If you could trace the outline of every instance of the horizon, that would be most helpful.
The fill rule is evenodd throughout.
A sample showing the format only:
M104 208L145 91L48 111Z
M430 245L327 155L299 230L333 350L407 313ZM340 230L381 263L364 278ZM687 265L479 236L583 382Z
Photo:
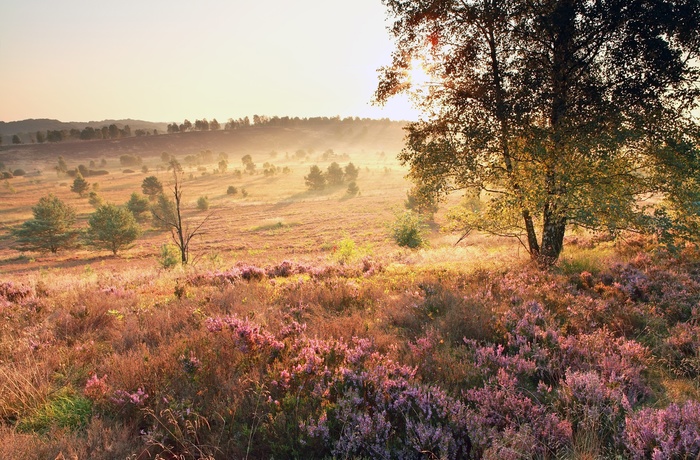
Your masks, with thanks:
M393 47L386 26L386 11L379 0L360 0L350 5L318 0L303 0L294 4L273 0L253 5L212 0L191 5L182 1L156 1L144 4L129 0L107 11L78 0L51 4L32 0L0 4L0 13L7 23L0 31L0 60L5 64L0 79L5 101L0 110L0 121L7 123L32 119L49 119L75 123L90 121L131 119L161 123L204 118L222 120L260 114L294 113L296 117L352 117L414 121L419 116L406 97L395 98L383 107L370 105L378 80L377 68L389 64Z

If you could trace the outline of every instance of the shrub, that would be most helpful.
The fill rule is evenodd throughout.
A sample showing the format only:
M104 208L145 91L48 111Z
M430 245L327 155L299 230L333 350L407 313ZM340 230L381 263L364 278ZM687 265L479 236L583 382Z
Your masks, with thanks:
M414 249L424 245L425 241L424 235L426 226L422 218L417 214L410 211L406 211L398 215L395 220L390 226L390 234L394 241L400 246Z
M346 193L349 196L356 196L359 192L359 188L356 183L355 181L348 183L348 187Z
M238 192L238 188L232 185L227 187L227 192L225 192L229 195L236 195Z
M158 261L160 266L165 269L169 269L178 265L181 261L181 256L179 248L172 244L163 244L161 247Z
M203 196L198 198L197 203L197 208L201 211L205 211L209 209L209 203L208 198L207 196Z
M15 176L17 176L17 177L26 175L26 174L25 170L21 169L16 169L11 173Z

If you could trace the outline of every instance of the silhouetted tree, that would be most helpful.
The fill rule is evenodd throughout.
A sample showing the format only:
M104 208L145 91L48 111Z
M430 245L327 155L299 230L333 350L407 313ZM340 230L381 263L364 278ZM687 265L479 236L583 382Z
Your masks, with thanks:
M163 186L160 180L155 176L149 176L143 179L142 186L142 191L144 195L148 196L150 201L155 200L158 195L163 193Z
M305 178L305 184L309 190L324 190L326 183L326 178L322 171L317 165L310 166L310 172Z

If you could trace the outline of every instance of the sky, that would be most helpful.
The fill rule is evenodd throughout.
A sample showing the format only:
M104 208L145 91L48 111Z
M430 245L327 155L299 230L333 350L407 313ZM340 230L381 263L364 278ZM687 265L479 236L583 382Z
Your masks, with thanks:
M405 98L394 98L383 108L370 104L376 87L379 67L389 64L393 46L387 28L386 12L380 0L122 0L118 2L98 0L4 0L0 2L0 121L13 121L31 118L50 118L65 121L96 121L127 118L161 122L216 118L219 122L255 114L271 116L353 116L415 120L417 115Z

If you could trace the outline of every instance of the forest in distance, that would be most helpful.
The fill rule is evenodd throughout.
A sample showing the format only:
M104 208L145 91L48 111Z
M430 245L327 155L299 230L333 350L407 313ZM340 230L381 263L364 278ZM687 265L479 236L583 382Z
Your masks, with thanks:
M383 0L395 48L389 64L379 70L376 103L407 93L424 115L414 123L367 119L264 117L173 122L160 126L119 123L32 128L0 148L0 458L189 459L353 458L412 459L697 459L700 454L700 129L696 113L700 99L700 0L509 1Z

